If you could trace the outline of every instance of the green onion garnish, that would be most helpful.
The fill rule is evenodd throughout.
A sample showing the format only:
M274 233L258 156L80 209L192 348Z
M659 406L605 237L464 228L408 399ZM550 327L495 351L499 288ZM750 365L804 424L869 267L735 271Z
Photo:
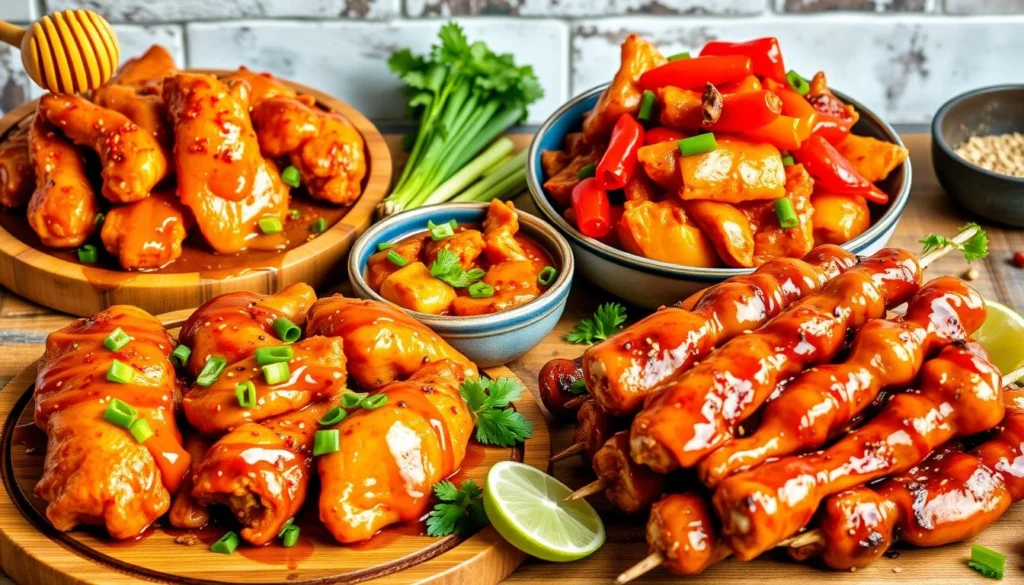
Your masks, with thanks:
M300 527L293 525L289 525L282 530L280 535L283 547L288 548L295 546L298 541L300 533Z
M104 420L123 428L129 428L136 419L137 415L136 409L124 402L118 399L112 399L104 413Z
M370 410L375 410L385 405L388 401L387 395L383 394L377 394L363 399L360 404L361 407Z
M786 196L775 201L774 207L780 226L785 229L790 229L799 226L799 220L794 208L792 201Z
M297 219L301 218L301 212L297 209L289 209L288 212L288 217L291 219Z
M713 133L710 132L683 139L678 141L678 147L682 156L689 156L711 152L717 149L717 144Z
M137 418L131 425L128 430L139 444L145 442L155 434L150 427L146 419L142 418Z
M390 249L394 247L394 244L389 242L382 242L377 244L377 252L382 251Z
M274 346L272 347L265 347L256 349L255 354L256 363L261 366L271 364L282 362L286 362L290 360L294 357L294 352L292 346Z
M236 398L240 407L245 408L253 408L256 403L256 388L254 383L250 380L237 384L235 388Z
M190 348L184 345L178 345L174 350L171 355L172 360L177 360L182 367L186 366L190 356L191 352Z
M288 381L291 374L290 369L287 362L278 362L262 366L262 372L267 383L271 385L278 384Z
M207 360L196 380L196 384L202 387L208 387L212 385L223 371L226 365L226 360L218 356L210 356Z
M542 269L538 276L538 283L545 286L550 285L555 279L557 275L557 269L551 266L547 266L543 269Z
M672 55L668 57L668 61L674 61L683 59L687 59L691 58L690 52L681 52Z
M318 420L318 424L321 426L333 426L343 421L347 417L347 413L342 407L334 407L326 413L323 417Z
M299 171L296 167L290 165L284 169L281 174L281 180L287 185L293 188L298 188L301 183Z
M454 219L453 219L448 222L450 226L451 226L453 231L457 231L458 227L458 222Z
M472 281L476 281L482 278L486 275L486 271L480 268L474 268L465 272L466 277Z
M97 229L101 228L105 220L105 213L98 213L95 217L94 221L94 225Z
M95 264L98 259L98 252L96 246L89 244L81 246L77 251L77 255L80 262L84 264Z
M240 546L240 538L236 533L229 531L209 547L212 552L223 554L231 554Z
M126 345L130 340L129 336L120 328L117 328L107 336L104 341L104 346L111 351L117 351Z
M786 167L791 166L795 164L795 159L791 156L787 155L782 158L782 162L784 167Z
M808 81L794 70L790 70L786 75L787 82L792 89L801 95L808 95L810 88Z
M326 219L322 218L318 218L317 220L310 225L310 231L317 234L325 232L329 227Z
M124 384L131 383L134 378L134 372L130 366L116 359L112 361L107 373L106 378L109 381Z
M642 121L649 121L653 112L656 98L655 94L650 90L645 90L642 99L637 118Z
M969 567L988 577L996 579L1002 579L1004 575L1006 556L1003 554L978 544L973 544L971 551L971 558L968 562Z
M273 326L279 338L287 343L293 343L299 339L301 335L301 328L285 317L280 317L274 321Z
M580 169L577 174L577 179L583 180L592 177L596 175L596 164L588 164Z
M390 250L386 257L391 263L399 267L403 267L407 265L408 261L402 256L394 250Z
M580 378L573 381L568 390L570 394L577 395L581 395L587 392L586 383L584 379Z
M487 298L493 296L495 291L491 285L482 282L478 282L471 285L467 290L472 298Z
M265 234L271 234L283 232L283 225L280 218L271 216L272 217L263 217L258 220L258 226L261 232Z
M340 450L340 434L338 429L330 429L326 430L317 430L314 437L314 456L318 456L336 452Z
M432 223L432 221L428 221L428 228L432 241L438 241L454 236L454 230L451 224L446 222L438 225Z
M350 392L342 395L342 407L346 409L352 409L358 407L364 398L368 397L368 393L360 393Z

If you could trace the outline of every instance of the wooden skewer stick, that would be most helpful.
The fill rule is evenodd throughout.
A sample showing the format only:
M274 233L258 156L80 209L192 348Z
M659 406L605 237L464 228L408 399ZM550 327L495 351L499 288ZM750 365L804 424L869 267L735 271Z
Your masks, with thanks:
M617 585L623 585L641 576L659 566L663 563L665 559L662 553L658 552L653 552L646 557L641 561L619 575L616 579Z
M588 399L589 399L589 395L585 394L583 395L569 400L564 403L564 407L567 409L574 409L580 406Z
M560 461L581 453L585 450L585 444L581 443L576 443L558 453L557 453L550 458L550 462L555 462Z
M603 491L611 486L611 481L604 479L598 479L582 487L575 491L566 498L566 501L578 500Z
M965 243L978 233L979 229L976 225L962 231L950 240L950 244L945 245L926 254L919 259L919 266L923 269Z

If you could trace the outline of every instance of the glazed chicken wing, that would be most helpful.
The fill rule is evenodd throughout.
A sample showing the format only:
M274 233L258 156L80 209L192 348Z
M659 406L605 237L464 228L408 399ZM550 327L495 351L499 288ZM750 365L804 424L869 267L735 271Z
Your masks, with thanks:
M255 72L243 66L221 80L230 86L245 84L243 92L247 99L250 109L269 99L279 97L294 98L298 96L297 92L269 73L263 72Z
M192 494L195 478L201 463L212 442L210 438L197 433L191 433L184 438L184 446L191 459L190 469L178 491L173 498L168 516L169 523L176 528L200 528L208 523L210 518L207 506L197 501Z
M47 93L39 100L39 114L66 135L71 141L96 151L102 161L103 195L113 202L129 202L148 197L153 187L167 175L170 164L163 150L150 131L143 129L121 113L98 106L78 96Z
M639 109L643 93L637 82L642 74L667 62L654 45L635 34L631 34L622 44L621 53L621 65L609 87L602 93L595 107L584 119L583 129L587 142L595 143L607 137L616 122L623 113L635 114Z
M72 248L82 245L94 231L97 208L96 195L86 173L85 161L75 147L63 137L41 116L37 115L33 122L29 135L30 158L36 177L36 187L29 201L27 215L28 222L44 245L61 248Z
M173 142L173 134L167 119L162 98L157 94L147 93L134 87L125 85L107 85L95 90L93 97L94 102L101 107L121 113L142 129L150 133L156 141L164 150L165 157L170 161L170 154L169 149ZM167 172L174 172L173 165L168 164Z
M106 249L118 257L121 267L129 270L159 268L178 258L182 252L182 245L192 221L173 194L160 193L139 201L112 207L106 215L101 232L101 238Z
M108 83L110 85L123 85L143 89L147 88L159 95L159 86L165 77L176 72L177 67L172 56L163 46L153 44L143 55L128 60Z
M168 510L171 495L178 489L190 464L189 454L183 449L174 414L180 390L169 355L174 345L159 321L144 311L130 306L114 306L92 317L78 320L48 336L44 355L40 360L35 389L35 423L47 432L48 444L42 477L35 492L48 503L46 515L57 530L67 531L79 524L103 524L112 537L122 539L136 536ZM141 444L128 430L103 419L111 399L119 399L136 410L139 417L145 419L154 434ZM114 352L106 348L103 341L118 328L130 337L130 342ZM127 368L133 379L126 384L108 380L108 373L115 361Z
M338 427L341 435L340 450L320 457L318 463L321 481L320 518L340 543L365 541L386 525L421 518L430 503L433 485L456 471L462 464L473 427L473 420L459 393L459 388L467 373L462 364L444 359L424 366L405 382L393 382L380 389L379 393L387 396L387 402L376 410L361 409L350 414Z
M34 170L31 161L29 145L29 128L26 126L11 133L7 140L0 144L0 207L9 208L19 208L24 206L34 190L35 178Z
M261 236L257 220L266 217L284 218L288 208L289 190L281 181L277 169L262 157L249 118L246 104L230 91L227 85L207 74L180 73L165 79L163 95L174 130L179 198L192 212L204 237L214 250L221 253L235 253L256 245L260 247L278 247L283 244L283 235Z

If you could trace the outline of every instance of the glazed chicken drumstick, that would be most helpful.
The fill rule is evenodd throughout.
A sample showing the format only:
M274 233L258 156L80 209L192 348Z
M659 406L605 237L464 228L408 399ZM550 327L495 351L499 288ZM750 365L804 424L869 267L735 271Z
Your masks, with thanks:
M30 159L36 175L36 187L28 202L27 217L29 223L44 245L61 248L77 247L84 243L96 229L97 196L87 175L85 161L73 145L62 136L41 116L37 115L34 119L29 134Z

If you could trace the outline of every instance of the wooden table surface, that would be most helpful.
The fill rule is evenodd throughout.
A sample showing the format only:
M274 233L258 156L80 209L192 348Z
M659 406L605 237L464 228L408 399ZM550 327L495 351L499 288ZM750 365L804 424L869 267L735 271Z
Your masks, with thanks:
M965 222L976 218L987 230L991 247L988 259L975 263L979 276L972 284L985 296L1024 312L1024 271L1012 264L1012 253L1024 250L1024 231L1006 230L969 215L942 192L931 165L928 134L908 134L903 137L912 154L913 186L909 203L890 244L918 251L918 239L931 232L952 235ZM597 498L593 499L609 525L608 543L590 558L568 565L528 561L509 578L506 583L526 584L558 582L565 585L612 581L616 575L646 555L642 524L647 518L625 519ZM71 317L41 308L0 288L0 387L40 355L40 346L48 333L69 323ZM762 571L763 564L745 574L764 583L787 583L835 576L859 585L878 582L915 581L926 576L940 581L947 574L959 582L986 582L969 569L910 559L884 559L854 575L837 575L791 563L778 563L778 570ZM545 362L554 357L575 357L583 350L560 339L580 319L590 315L596 306L612 297L584 280L577 277L565 314L545 342L508 366L536 392L536 374ZM575 458L555 465L555 475L574 488L592 479L589 471ZM952 254L929 269L928 275L963 275L969 268L962 258ZM1008 547L1001 550L1017 553L1016 562L1020 564L1020 553L1024 552L1024 530L1016 528L1008 535L1000 534L999 541ZM740 574L724 567L710 570L703 578L686 581L730 582ZM553 429L555 451L570 445L572 426L561 426ZM636 583L664 583L681 581L664 570L656 570ZM961 566L968 547L960 544L945 548ZM631 322L643 316L642 310L630 307L629 316ZM516 201L528 210L532 207L525 196ZM526 144L529 136L515 136L517 143ZM981 534L980 540L994 547L996 543ZM0 572L0 585L11 584Z

